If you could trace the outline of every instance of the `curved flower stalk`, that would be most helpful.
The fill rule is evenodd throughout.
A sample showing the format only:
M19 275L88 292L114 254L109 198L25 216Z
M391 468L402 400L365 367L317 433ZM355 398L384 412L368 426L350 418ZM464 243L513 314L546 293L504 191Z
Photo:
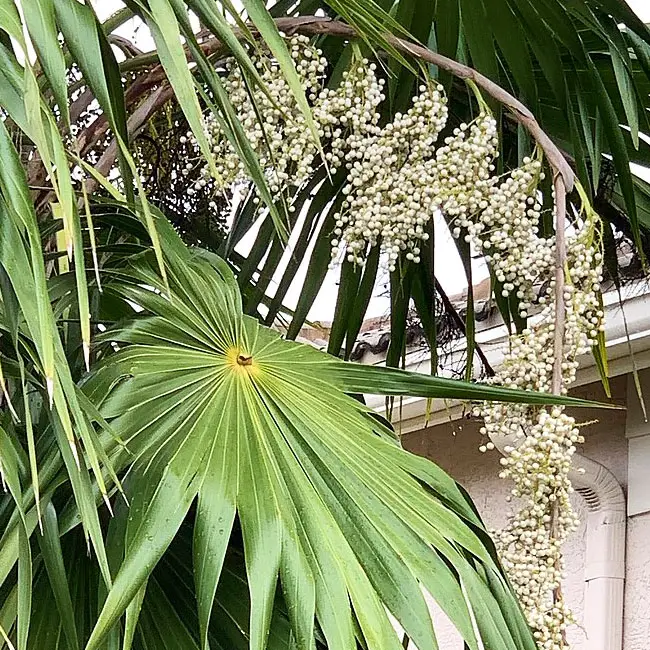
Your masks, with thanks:
M491 439L507 439L500 477L513 480L512 494L521 505L506 528L496 533L499 552L530 622L539 646L545 650L563 650L567 648L566 629L574 620L562 597L561 587L564 565L561 547L578 523L569 498L573 490L569 477L576 447L583 439L573 417L567 415L562 407L536 409L514 405L486 405L474 412L485 420L481 432ZM555 268L552 262L557 242L533 236L526 242L511 238L505 223L492 225L499 240L505 244L500 258L515 271L504 286L526 300L534 294L535 284L549 287L537 298L541 309L530 326L510 338L510 350L492 382L525 389L553 390L557 359L554 346L558 324L556 303L551 294L557 290ZM603 332L603 314L599 292L602 279L600 221L578 185L583 206L572 231L567 237L567 282L562 291L562 307L566 315L560 361L561 392L565 394L575 379L579 357L598 344ZM508 197L534 220L539 218L536 184ZM495 446L490 442L481 447L482 452ZM535 268L534 275L516 270ZM522 311L531 304L523 301Z

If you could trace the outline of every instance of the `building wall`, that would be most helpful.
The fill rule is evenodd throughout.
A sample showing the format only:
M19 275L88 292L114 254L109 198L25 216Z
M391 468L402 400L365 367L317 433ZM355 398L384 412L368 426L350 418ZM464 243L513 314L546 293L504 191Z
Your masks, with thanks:
M481 453L477 450L482 441L479 431L480 423L467 420L458 420L403 435L403 443L406 449L429 458L438 464L466 488L474 500L488 527L500 527L505 523L515 504L505 501L511 487L507 481L498 478L500 454L496 451ZM624 625L624 650L647 650L650 646L650 513L628 518L625 616ZM578 422L590 422L584 427L585 443L580 451L584 455L606 466L616 477L623 489L627 490L628 443L625 436L626 414L624 410L581 410L574 413ZM563 587L564 593L579 622L582 618L583 606L585 546L585 517L581 516L582 524L567 543L565 548L566 576ZM462 650L463 646L454 630L434 608L434 617L439 635L440 647L446 650ZM582 629L577 625L570 630L568 637L574 650L589 650L589 644ZM628 378L622 376L612 380L612 393L615 401L625 404ZM605 398L598 383L576 389L575 394L597 400ZM580 495L575 495L574 504L579 514L586 514Z

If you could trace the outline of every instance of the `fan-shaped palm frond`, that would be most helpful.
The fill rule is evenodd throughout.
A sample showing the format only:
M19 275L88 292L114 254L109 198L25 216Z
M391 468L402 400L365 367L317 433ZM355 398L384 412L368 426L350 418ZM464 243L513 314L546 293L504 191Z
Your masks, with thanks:
M526 627L509 621L497 612L516 607L491 550L484 547L481 522L454 483L435 467L402 451L390 432L361 403L343 394L339 388L391 391L401 374L384 378L386 389L369 380L378 372L341 361L301 344L290 343L243 314L237 284L224 262L211 256L195 256L169 266L169 295L153 269L139 262L111 289L145 310L136 320L101 337L120 346L89 378L84 388L123 445L116 447L110 459L118 472L129 466L125 495L130 502L129 519L124 532L124 556L87 647L96 648L142 588L185 520L192 518L194 570L202 643L206 643L216 590L236 518L240 527L251 598L250 648L265 648L279 579L297 647L313 648L315 619L330 648L353 648L355 631L368 647L399 648L398 640L385 611L391 612L421 649L437 647L421 588L428 590L473 647L478 647L472 620L476 620L478 635L488 646L517 648L532 647ZM445 381L428 379L432 390Z

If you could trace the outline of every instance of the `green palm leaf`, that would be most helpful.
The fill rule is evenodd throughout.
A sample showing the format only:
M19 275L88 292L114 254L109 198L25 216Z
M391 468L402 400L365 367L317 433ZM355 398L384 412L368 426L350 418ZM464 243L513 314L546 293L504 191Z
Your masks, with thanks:
M130 271L131 282L112 283L111 289L144 309L144 315L102 337L121 346L90 378L85 387L89 395L106 395L100 410L126 446L115 450L111 462L120 470L130 465L127 495L132 504L125 534L125 554L87 648L97 648L153 572L198 499L194 517L194 566L202 644L206 646L213 602L235 520L240 524L251 598L250 648L266 648L279 577L297 647L313 648L316 619L331 648L353 648L355 617L368 647L398 649L398 639L385 613L387 607L421 648L437 647L420 588L427 588L454 622L470 647L478 647L463 589L472 594L480 636L489 647L521 648L534 646L526 632L521 646L503 615L505 603L486 577L505 587L503 575L477 534L482 526L454 484L432 465L404 453L365 406L340 391L370 388L380 373L340 361L304 345L288 342L243 314L237 284L226 266L215 257L212 265L194 255L169 266L169 297L152 268L141 260ZM445 380L393 371L376 391L447 395ZM482 398L491 394L520 400L525 394L468 385L466 397ZM517 607L508 595L509 607Z

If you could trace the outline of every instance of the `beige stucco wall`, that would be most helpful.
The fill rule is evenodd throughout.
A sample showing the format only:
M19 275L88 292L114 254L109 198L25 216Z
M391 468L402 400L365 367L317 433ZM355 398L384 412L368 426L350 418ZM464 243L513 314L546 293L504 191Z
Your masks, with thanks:
M403 435L403 444L408 450L432 459L447 471L469 491L488 526L497 527L504 524L512 507L506 500L510 487L506 481L498 478L499 466L499 453L495 451L482 454L477 450L480 443L479 424L465 419ZM650 646L650 514L643 514L628 518L625 615L624 626L624 650L648 650ZM600 411L581 411L576 414L579 422L599 420L583 428L586 441L580 453L604 465L614 474L626 491L627 485L627 441L625 435L626 411ZM580 622L582 616L583 604L585 543L585 526L584 521L566 545L567 573L563 591ZM440 647L446 650L462 650L462 644L450 626L434 614L438 627ZM580 626L574 626L569 635L573 650L589 650L589 644ZM623 376L612 380L612 392L616 402L625 403L627 379ZM576 394L594 399L603 399L599 385L590 385L579 389ZM575 506L580 514L585 512L581 497L575 495Z

